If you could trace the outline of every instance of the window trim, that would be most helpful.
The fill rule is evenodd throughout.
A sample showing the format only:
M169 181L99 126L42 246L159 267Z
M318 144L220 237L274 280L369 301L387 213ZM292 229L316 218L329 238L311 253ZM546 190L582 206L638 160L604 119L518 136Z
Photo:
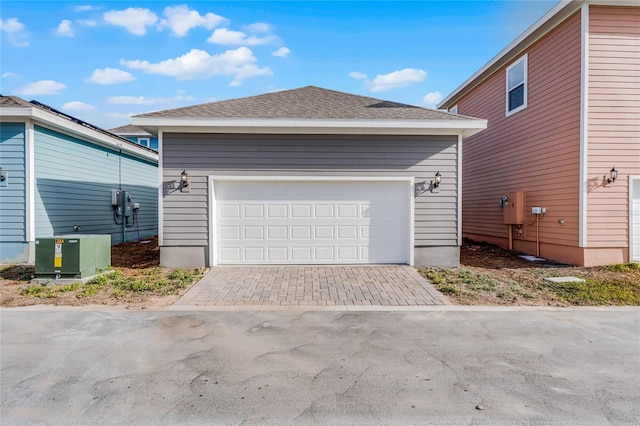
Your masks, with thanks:
M517 60L512 63L506 70L505 77L505 86L506 90L505 101L505 109L507 117L520 111L527 108L528 102L528 54L525 54ZM524 63L524 75L523 84L524 88L523 99L523 104L509 111L509 96L510 92L509 87L509 71L520 63Z
M151 139L149 138L140 138L139 136L138 140L138 144L150 148L151 144Z

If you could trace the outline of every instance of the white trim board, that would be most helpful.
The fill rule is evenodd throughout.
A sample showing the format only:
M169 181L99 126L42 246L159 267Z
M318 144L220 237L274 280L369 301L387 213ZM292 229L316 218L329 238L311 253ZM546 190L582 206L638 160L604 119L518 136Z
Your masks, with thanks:
M208 215L209 227L209 266L218 266L216 250L217 246L216 221L216 214L217 208L214 183L217 181L234 182L267 182L271 181L276 182L406 182L407 189L409 192L409 207L408 211L409 215L408 240L408 255L410 265L414 265L415 237L415 177L406 177L338 176L241 176L219 175L210 175L207 180L208 184L208 189L210 210Z
M462 133L464 137L469 137L487 128L487 120L466 118L442 120L374 120L334 119L276 119L254 118L214 118L182 117L132 117L133 124L145 128L153 128L168 132L201 133L205 132L251 134L339 134L384 135L455 135Z
M634 261L634 256L640 255L640 253L634 253L634 246L632 237L633 235L633 228L636 224L633 220L633 195L636 185L640 186L640 175L629 175L629 186L628 184L629 192L629 239L628 237L629 245L629 262Z
M158 182L157 180L158 188L158 243L159 247L163 247L164 234L163 230L164 222L163 208L164 188L164 167L162 167L163 155L163 133L158 131Z
M580 109L580 164L579 203L579 247L587 247L587 222L588 216L587 212L588 206L588 101L588 90L589 82L588 78L589 56L589 4L583 4L581 11L581 78Z
M463 246L462 245L462 204L463 200L462 193L462 159L463 139L462 134L458 134L457 155L458 153L457 162L457 188L458 192L457 199L457 242L459 247Z

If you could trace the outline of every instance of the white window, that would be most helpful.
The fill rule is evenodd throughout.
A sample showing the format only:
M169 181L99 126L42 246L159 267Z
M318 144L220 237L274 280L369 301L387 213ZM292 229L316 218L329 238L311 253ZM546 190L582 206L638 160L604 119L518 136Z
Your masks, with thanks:
M506 115L508 116L527 107L527 55L525 55L507 68L506 75Z
M148 147L150 147L150 138L138 138L138 143L141 145Z
M453 114L457 115L458 113L458 108L457 104L455 105L454 106L450 108L449 112L452 114Z

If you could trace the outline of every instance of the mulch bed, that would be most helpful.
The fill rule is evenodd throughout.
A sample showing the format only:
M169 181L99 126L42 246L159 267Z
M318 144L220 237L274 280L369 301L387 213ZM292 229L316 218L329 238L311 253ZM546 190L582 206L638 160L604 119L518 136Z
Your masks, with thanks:
M160 260L158 242L158 237L154 236L153 238L147 239L140 242L129 242L120 244L112 247L111 260L112 267L134 268L138 269L149 268L159 266Z

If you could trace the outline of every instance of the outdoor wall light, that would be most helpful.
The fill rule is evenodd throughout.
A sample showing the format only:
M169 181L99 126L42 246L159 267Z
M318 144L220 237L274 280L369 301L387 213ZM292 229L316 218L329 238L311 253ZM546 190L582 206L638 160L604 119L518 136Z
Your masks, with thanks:
M6 175L3 171L3 169L4 168L0 167L0 182L4 182L6 179Z
M610 171L610 176L607 180L607 183L611 184L611 183L615 182L618 176L618 171L617 171L614 166Z
M434 188L438 188L440 186L441 182L441 175L439 171L435 174L434 182L433 180L433 186Z
M181 174L180 183L180 188L181 192L190 192L190 181L188 173L184 170L183 170Z

